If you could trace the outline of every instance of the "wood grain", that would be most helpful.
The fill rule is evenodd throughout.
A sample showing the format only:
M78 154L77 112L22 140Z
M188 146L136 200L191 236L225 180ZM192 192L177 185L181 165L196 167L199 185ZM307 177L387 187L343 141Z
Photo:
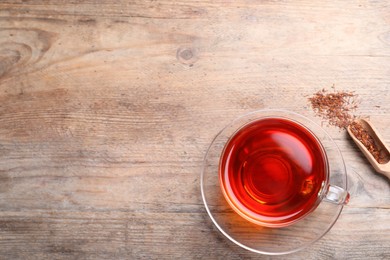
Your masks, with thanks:
M6 1L0 4L0 259L243 259L260 257L229 243L212 225L201 202L199 180L203 157L209 144L218 131L234 118L247 112L263 108L285 108L305 115L320 123L308 106L307 97L319 89L332 87L354 91L359 95L360 103L356 114L370 118L389 145L390 138L390 5L385 1L172 1ZM279 259L388 259L390 255L390 183L374 171L346 133L323 124L340 148L347 165L351 200L330 233L306 250Z

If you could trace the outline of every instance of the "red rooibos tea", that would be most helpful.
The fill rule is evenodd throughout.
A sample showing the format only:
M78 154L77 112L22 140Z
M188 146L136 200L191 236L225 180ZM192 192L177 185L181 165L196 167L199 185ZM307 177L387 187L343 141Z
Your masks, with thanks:
M327 178L327 160L322 146L317 139L310 131L300 124L290 120L281 118L266 118L249 123L237 131L226 144L220 162L219 172L221 185L224 196L232 208L243 217L256 224L273 227L281 227L286 226L303 217L317 206L320 200L318 195Z

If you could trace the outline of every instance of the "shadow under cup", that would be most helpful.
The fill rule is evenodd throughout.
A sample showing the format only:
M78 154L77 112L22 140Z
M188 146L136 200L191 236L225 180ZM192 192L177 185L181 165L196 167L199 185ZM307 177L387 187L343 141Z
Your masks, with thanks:
M269 254L285 254L300 250L321 238L334 224L348 199L346 171L342 156L336 144L322 128L307 118L292 112L280 110L261 110L240 117L222 130L214 139L205 156L201 180L202 197L207 211L214 224L227 238L244 248L258 253Z

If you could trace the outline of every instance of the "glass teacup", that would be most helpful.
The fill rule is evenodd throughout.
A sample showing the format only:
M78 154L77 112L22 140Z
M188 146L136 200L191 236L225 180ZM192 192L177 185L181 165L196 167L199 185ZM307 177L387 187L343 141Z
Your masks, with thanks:
M319 239L332 227L349 198L345 166L341 153L332 139L322 128L304 116L292 112L280 110L261 110L242 116L227 126L215 137L206 154L201 179L202 195L206 209L216 227L228 238L235 243L251 251L267 254L282 254L297 251Z

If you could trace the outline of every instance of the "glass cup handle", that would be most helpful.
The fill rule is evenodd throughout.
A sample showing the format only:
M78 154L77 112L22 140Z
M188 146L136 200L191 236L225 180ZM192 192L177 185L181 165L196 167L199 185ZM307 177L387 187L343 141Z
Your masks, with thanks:
M324 199L325 201L340 205L346 205L349 201L350 196L349 192L340 187L332 185L328 185L328 188Z

